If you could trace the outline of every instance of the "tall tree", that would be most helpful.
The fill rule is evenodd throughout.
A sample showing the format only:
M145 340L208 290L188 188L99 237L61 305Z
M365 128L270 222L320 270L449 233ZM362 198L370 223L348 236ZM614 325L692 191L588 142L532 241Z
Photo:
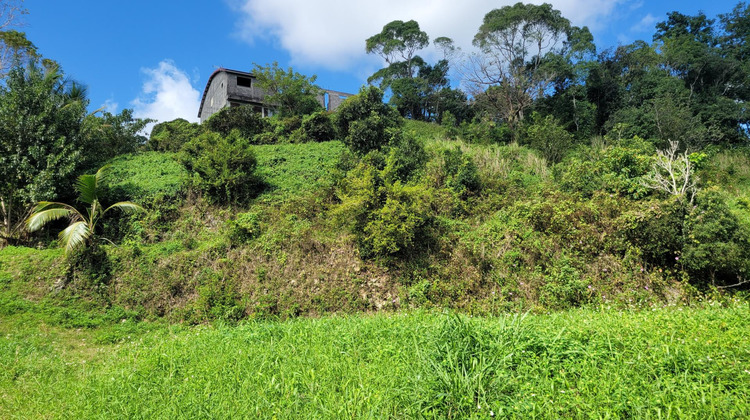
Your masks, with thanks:
M412 78L418 70L420 65L425 62L415 53L429 46L429 37L425 32L420 30L419 25L416 21L412 20L406 22L395 20L384 26L382 32L367 39L365 49L367 53L380 55L389 66L374 74L368 81L382 79L387 85L380 87L388 87L388 80L396 78Z
M525 4L519 2L512 6L507 6L493 10L485 15L483 22L474 38L473 43L482 53L471 56L466 78L474 96L484 95L489 97L486 103L493 107L493 111L515 131L525 112L537 99L543 97L548 91L555 77L554 69L546 65L545 56L563 53L567 45L566 41L572 29L571 23L549 4L545 3L541 5Z
M81 125L86 113L87 100L76 85L64 79L62 72L55 66L44 68L32 62L28 67L17 66L11 70L5 84L0 87L0 211L3 223L0 237L5 243L19 235L24 213L32 202L52 199L71 182L71 178L81 163Z
M321 89L315 85L316 76L308 77L294 71L291 67L286 70L280 68L277 62L273 62L271 65L263 66L256 64L252 72L257 79L259 86L264 90L266 97L266 102L274 105L282 116L307 115L323 108L318 99L321 94Z
M32 42L28 40L25 33L17 30L18 27L22 25L22 17L28 12L23 6L23 0L2 0L0 3L0 76L5 76L12 67L16 64L25 64L29 60L39 58L37 49Z

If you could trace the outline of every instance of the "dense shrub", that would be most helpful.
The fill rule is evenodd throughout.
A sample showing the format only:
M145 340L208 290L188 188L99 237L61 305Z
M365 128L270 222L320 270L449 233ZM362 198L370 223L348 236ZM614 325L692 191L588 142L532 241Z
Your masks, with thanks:
M537 113L532 114L532 121L530 125L526 127L524 139L531 147L539 151L545 159L552 163L560 162L573 143L573 135L564 129L553 116L549 115L544 117Z
M254 111L253 106L239 106L225 108L214 114L205 123L206 127L211 131L227 137L233 130L238 130L239 135L247 139L253 139L253 137L268 130L268 121L260 114Z
M257 163L248 139L235 130L226 136L211 132L205 133L185 145L180 155L180 160L192 177L193 185L204 193L209 200L217 203L242 202L256 195L262 185L260 180L255 173Z
M459 146L452 149L444 149L441 153L443 174L442 172L444 186L451 189L463 197L471 193L480 191L481 185L478 172L476 165L471 157L461 151Z
M725 196L718 189L710 188L698 193L696 199L696 206L687 219L686 224L687 237L682 255L682 263L691 275L693 281L699 284L711 283L718 286L738 283L745 279L750 269L750 232L747 226L741 223L736 215L732 213L727 204Z
M177 152L181 149L183 145L199 135L204 131L204 127L196 123L191 123L184 119L179 118L174 120L157 124L152 129L147 145L148 150L173 152Z
M226 222L227 234L228 238L233 245L240 245L248 242L259 236L261 232L260 225L259 214L252 212L237 214L235 218Z
M502 144L510 142L511 138L511 132L507 124L499 124L485 117L476 117L470 122L463 122L460 126L460 130L461 134L466 141L477 144Z
M390 145L388 149L385 161L385 167L383 171L383 175L387 182L393 182L397 180L406 182L417 176L418 172L425 164L427 160L427 156L423 144L408 134L404 134L400 131L392 131Z
M306 138L311 141L321 142L333 140L336 136L336 132L329 113L322 111L305 116L303 119L301 128Z
M349 98L338 108L335 119L335 124L339 134L347 146L357 153L364 154L372 150L379 149L390 141L389 129L401 126L401 120L396 110L383 103L383 94L381 90L373 86L360 89L359 94Z
M428 235L428 227L431 220L430 202L433 191L420 185L403 185L400 180L390 181L384 178L384 170L380 170L379 166L383 165L382 156L376 152L371 152L353 169L347 175L340 183L337 193L341 203L335 211L342 219L348 222L357 242L361 258L387 257L400 253L416 251L420 245L426 245Z
M644 202L641 206L626 213L621 217L622 233L629 246L634 247L646 263L661 267L673 267L679 260L679 256L684 244L684 221L688 209L675 198L664 202L655 200Z
M585 196L591 196L597 191L603 191L634 199L644 198L652 191L642 183L642 177L650 171L654 157L654 146L641 138L635 137L626 141L620 141L616 145L599 148L593 147L580 147L578 151L557 165L555 171L561 187L564 191L578 192Z

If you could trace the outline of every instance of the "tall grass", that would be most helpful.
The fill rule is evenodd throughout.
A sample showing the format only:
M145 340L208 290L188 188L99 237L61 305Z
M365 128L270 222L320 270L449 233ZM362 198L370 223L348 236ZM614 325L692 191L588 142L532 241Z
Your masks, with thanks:
M747 396L750 392L750 339L747 334L748 304L734 303L728 307L668 308L636 312L579 310L551 315L524 316L518 315L479 319L456 315L420 312L410 314L301 319L280 323L249 323L238 326L162 327L153 332L137 332L120 344L97 344L95 331L62 330L43 325L17 325L12 315L0 324L0 418L466 418L597 418L747 418L750 414Z

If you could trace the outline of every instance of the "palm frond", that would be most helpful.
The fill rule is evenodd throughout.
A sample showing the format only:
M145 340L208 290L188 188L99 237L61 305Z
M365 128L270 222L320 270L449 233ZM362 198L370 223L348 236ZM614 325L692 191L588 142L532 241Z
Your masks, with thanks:
M127 201L118 202L112 205L105 209L103 213L105 213L111 209L119 209L127 213L141 211L146 211L143 207L135 203Z
M49 222L63 218L68 217L74 220L79 220L83 218L81 214L74 208L68 205L62 203L46 202L40 202L35 208L33 213L26 221L27 231L32 232L40 229Z
M106 182L109 174L109 170L111 166L111 165L108 164L103 166L99 169L98 170L95 175L96 177L96 184L98 189L104 188Z
M92 233L87 224L82 221L78 221L69 226L58 235L61 241L65 246L65 252L67 253L84 244L88 239Z
M78 199L82 202L88 204L92 204L94 200L98 199L97 182L97 176L88 174L79 176L76 185L76 189L79 195Z

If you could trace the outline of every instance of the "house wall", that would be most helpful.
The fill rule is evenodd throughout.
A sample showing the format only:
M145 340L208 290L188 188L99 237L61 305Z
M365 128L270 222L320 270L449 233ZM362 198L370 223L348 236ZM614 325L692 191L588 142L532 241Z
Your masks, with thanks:
M264 94L263 90L257 87L257 82L255 78L251 77L233 74L228 74L227 94L229 99L233 101L262 104L265 95ZM251 87L239 86L237 82L238 77L248 78L251 79Z
M201 111L201 123L208 119L211 115L228 105L228 100L226 88L228 81L228 75L225 71L218 74L212 79L211 84L206 92L206 96L203 102L203 107Z
M216 73L207 89L200 113L200 120L202 124L212 115L227 106L246 105L255 105L264 117L273 114L272 110L263 104L265 94L262 89L257 86L255 77L245 75L240 75L224 70ZM324 90L322 95L318 97L319 102L329 111L334 111L350 94L329 90ZM251 87L238 85L238 77L251 79ZM325 102L327 96L327 107Z

